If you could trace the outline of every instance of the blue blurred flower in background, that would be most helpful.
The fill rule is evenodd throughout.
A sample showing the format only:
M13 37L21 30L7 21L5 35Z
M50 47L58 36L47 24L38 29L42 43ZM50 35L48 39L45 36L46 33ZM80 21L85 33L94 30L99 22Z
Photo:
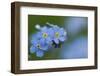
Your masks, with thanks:
M87 42L88 39L85 36L80 37L72 41L72 43L70 43L68 46L65 44L64 44L61 52L63 52L61 53L62 58L67 58L67 59L75 59L75 58L87 58L88 57L88 42ZM64 51L65 49L66 51ZM67 47L66 46L67 46Z
M87 28L87 18L75 17L71 17L73 18L70 18L66 20L65 21L65 26L66 24L68 25L64 27L66 28L64 29L67 29L69 35L70 34L72 36L74 36L84 29L85 28Z

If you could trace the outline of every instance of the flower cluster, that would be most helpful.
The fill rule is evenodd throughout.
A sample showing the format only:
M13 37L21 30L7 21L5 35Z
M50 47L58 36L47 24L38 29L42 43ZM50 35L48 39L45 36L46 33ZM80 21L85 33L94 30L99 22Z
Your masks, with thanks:
M48 51L48 49L52 48L54 45L55 49L58 45L63 43L66 39L66 35L67 35L66 31L62 28L61 28L56 25L54 25L50 27L45 26L40 28L38 32L36 34L32 35L31 44L32 44L30 48L30 52L32 53L36 53L37 58L38 57L42 57L44 54L44 52Z

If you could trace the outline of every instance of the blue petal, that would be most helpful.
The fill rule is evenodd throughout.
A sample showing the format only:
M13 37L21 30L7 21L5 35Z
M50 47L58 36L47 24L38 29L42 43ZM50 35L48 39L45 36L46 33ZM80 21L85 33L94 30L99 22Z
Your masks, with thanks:
M36 48L32 46L30 48L30 52L32 53L36 52Z
M65 37L60 37L59 40L63 42L64 40L65 42Z
M33 44L34 44L35 39L36 40L35 36L36 38L36 33L34 36L33 34L30 41L32 45Z
M46 43L49 44L53 41L52 40L49 36L46 40Z
M40 41L41 43L45 42L45 38L41 38Z
M42 29L41 27L41 31L47 31L48 29L45 25Z
M48 51L48 45L44 45L46 46L42 46L42 48L44 51Z
M51 29L48 29L48 33L50 37L53 37L54 36L54 32L53 28L49 28Z
M35 37L36 39L40 39L42 36L42 32L38 32L36 36Z
M32 45L33 43L34 45L34 40L33 39L30 41Z
M39 47L43 50L48 50L48 44L45 42L48 41L42 38L40 41L41 41L41 45L40 43L41 47Z
M60 28L58 26L54 26L53 29L56 33Z
M64 30L62 27L59 31L60 35L63 35L65 31Z
M42 57L44 54L45 53L41 50L38 50L36 53L37 58L38 57Z
M54 42L57 44L59 44L59 40L56 38L55 37Z
M46 40L43 38L42 38L39 40L40 44L41 45L45 45Z
M37 46L38 42L39 44L38 40L34 40L33 42L33 46Z

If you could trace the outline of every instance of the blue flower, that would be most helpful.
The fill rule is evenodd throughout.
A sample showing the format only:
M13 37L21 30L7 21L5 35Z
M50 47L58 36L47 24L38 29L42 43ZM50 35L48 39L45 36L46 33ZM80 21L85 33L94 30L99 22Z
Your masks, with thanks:
M47 50L48 52L48 49L52 47L54 44L55 47L59 47L62 43L63 42L66 40L66 31L62 28L61 28L56 25L54 26L49 27L49 28L45 26L45 27L40 28L38 32L36 34L32 35L31 44L32 44L30 48L30 53L36 53L37 58L38 57L40 57L44 56L44 54Z
M43 53L48 50L48 45L45 44L42 40L37 37L37 35L33 35L32 38L31 42L32 46L30 48L30 52L32 53L36 53L36 54L37 57L41 57L45 54ZM36 38L33 38L34 37Z
M47 45L51 45L52 43L52 33L51 35L52 30L50 28L44 27L42 28L41 28L40 32L38 34L38 38L40 38L42 42L46 43Z
M36 53L37 58L38 57L42 57L44 54L43 50L37 47L31 46L30 48L30 52L33 53L37 52Z
M53 41L57 44L59 44L59 42L64 42L66 39L66 31L64 29L57 26L54 26L53 29L54 33L53 34L54 36Z

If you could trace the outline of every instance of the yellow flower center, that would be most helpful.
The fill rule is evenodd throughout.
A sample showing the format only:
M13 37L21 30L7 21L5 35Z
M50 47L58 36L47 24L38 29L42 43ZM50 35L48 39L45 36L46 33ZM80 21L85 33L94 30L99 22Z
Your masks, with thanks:
M48 34L47 33L43 33L42 37L43 35L43 38L47 38L48 36Z
M59 33L57 31L55 34L56 39L57 38L59 37Z

